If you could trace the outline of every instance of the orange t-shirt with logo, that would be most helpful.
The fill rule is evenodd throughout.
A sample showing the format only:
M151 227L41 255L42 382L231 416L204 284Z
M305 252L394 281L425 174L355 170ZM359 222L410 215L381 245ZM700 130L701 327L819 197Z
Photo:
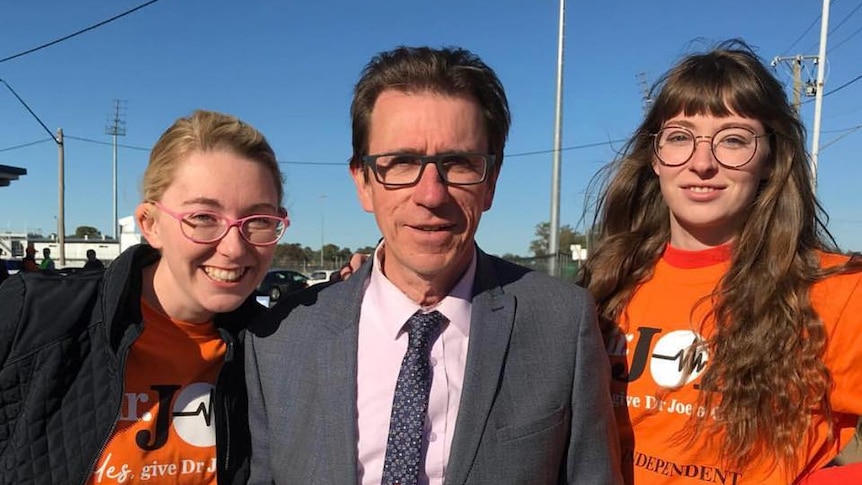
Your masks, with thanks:
M216 483L216 461L214 407L214 387L227 347L212 323L196 324L174 320L154 309L142 300L143 331L131 348L126 359L124 395L119 420L93 471L89 484L119 484L164 483L196 485Z
M813 416L806 442L799 447L800 469L789 470L771 465L770 458L741 470L727 469L719 460L716 440L711 442L703 436L693 443L687 442L688 435L682 433L693 415L709 416L712 410L699 408L700 377L709 364L709 352L686 352L696 339L708 337L713 320L701 321L711 308L708 299L698 305L701 298L710 294L729 267L729 247L687 253L669 246L655 268L654 276L638 288L621 319L621 331L607 343L613 366L612 395L622 438L623 467L629 482L638 485L690 485L712 483L731 485L749 484L784 485L793 482L807 471L818 469L830 461L852 436L857 419L862 410L862 274L833 276L812 286L811 300L826 328L828 339L824 360L834 379L830 400L837 423L832 429L838 440L830 444L827 438L829 425L820 414ZM821 259L824 266L836 266L847 260L845 256L824 254Z

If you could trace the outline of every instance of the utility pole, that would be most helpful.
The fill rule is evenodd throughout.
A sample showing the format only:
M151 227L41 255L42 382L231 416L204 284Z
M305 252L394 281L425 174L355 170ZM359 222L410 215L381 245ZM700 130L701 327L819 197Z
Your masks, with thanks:
M120 100L114 99L114 111L112 117L105 129L107 134L112 136L113 159L112 166L112 237L118 242L118 222L117 199L117 137L126 135L125 121L122 117L125 113L125 102Z
M58 146L58 213L57 222L59 253L58 258L61 267L65 266L65 244L64 199L64 148L62 128L58 129L56 137L46 125L8 83L0 77L0 83L4 84L7 88L51 137Z
M792 105L798 118L800 117L801 97L803 92L802 69L805 61L813 61L816 65L818 57L813 55L803 55L799 54L794 56L779 57L775 57L771 63L772 67L776 67L780 63L785 63L790 64L793 78L793 92ZM806 83L805 95L811 95L812 91L811 87L812 83L809 79Z
M563 65L565 21L565 0L560 0L559 11L559 22L557 68L554 146L552 168L551 209L549 231L549 250L550 258L548 271L551 276L558 276L559 241L560 211L561 145L563 78Z
M821 19L820 45L818 55L799 55L787 57L775 57L771 63L774 68L781 62L791 63L793 76L793 106L798 118L800 117L801 99L804 90L805 96L815 96L815 108L812 132L812 145L810 151L812 182L816 191L822 102L825 70L829 11L830 0L823 0ZM802 73L804 61L812 61L817 67L817 77L816 82L809 79L805 83L805 89L803 90Z

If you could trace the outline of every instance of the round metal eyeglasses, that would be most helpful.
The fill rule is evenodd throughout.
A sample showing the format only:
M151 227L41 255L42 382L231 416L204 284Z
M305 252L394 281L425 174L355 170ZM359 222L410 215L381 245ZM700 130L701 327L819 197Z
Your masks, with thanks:
M666 126L657 133L650 135L654 138L653 148L655 154L662 165L673 167L684 165L693 157L697 144L703 141L708 141L713 156L718 163L724 167L733 169L742 167L751 161L757 152L759 138L768 137L768 133L759 135L749 128L745 127L727 127L717 131L712 135L695 135L690 129L679 126Z
M232 227L237 227L242 238L247 242L256 246L268 246L276 244L290 224L285 210L281 209L284 215L280 216L265 214L256 214L237 219L232 219L218 213L207 211L174 212L157 201L150 201L159 209L179 222L182 234L188 239L198 244L211 244L216 243L223 239Z

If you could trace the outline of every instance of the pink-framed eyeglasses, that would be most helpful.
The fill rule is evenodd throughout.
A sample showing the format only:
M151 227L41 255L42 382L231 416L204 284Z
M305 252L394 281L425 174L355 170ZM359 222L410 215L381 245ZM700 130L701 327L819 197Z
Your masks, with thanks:
M224 238L232 227L237 227L242 238L249 243L256 246L268 246L276 244L284 233L290 222L285 210L281 209L283 216L264 214L256 214L237 219L232 219L218 213L210 211L200 211L176 212L168 208L158 201L149 201L155 206L179 222L182 234L188 239L198 244L213 244Z

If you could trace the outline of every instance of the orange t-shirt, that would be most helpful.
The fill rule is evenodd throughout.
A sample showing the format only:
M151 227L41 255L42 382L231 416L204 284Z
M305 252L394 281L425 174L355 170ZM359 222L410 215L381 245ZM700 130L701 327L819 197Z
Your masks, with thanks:
M832 374L834 383L830 398L837 422L833 429L838 441L829 444L827 439L828 424L821 415L814 415L805 445L799 445L800 469L788 470L771 466L768 459L741 470L726 469L719 461L716 445L703 436L691 445L682 432L692 415L708 415L713 410L701 409L698 404L700 378L709 362L708 352L685 352L696 338L708 338L712 321L700 322L710 309L709 301L696 305L701 298L710 294L728 268L730 250L726 247L697 252L686 252L669 247L655 267L654 276L638 288L621 319L622 333L611 339L608 348L613 366L613 399L622 438L623 465L629 482L638 485L666 484L687 485L714 483L730 485L749 484L784 485L830 461L852 436L857 419L862 410L862 274L833 276L816 284L811 291L812 302L826 328L828 340L824 361ZM822 255L822 265L834 267L847 259L839 255Z
M121 413L117 424L97 463L88 484L119 484L164 483L196 485L216 483L216 460L214 406L214 387L227 347L212 323L195 324L174 320L152 308L142 300L143 331L128 352L125 370L125 383Z

